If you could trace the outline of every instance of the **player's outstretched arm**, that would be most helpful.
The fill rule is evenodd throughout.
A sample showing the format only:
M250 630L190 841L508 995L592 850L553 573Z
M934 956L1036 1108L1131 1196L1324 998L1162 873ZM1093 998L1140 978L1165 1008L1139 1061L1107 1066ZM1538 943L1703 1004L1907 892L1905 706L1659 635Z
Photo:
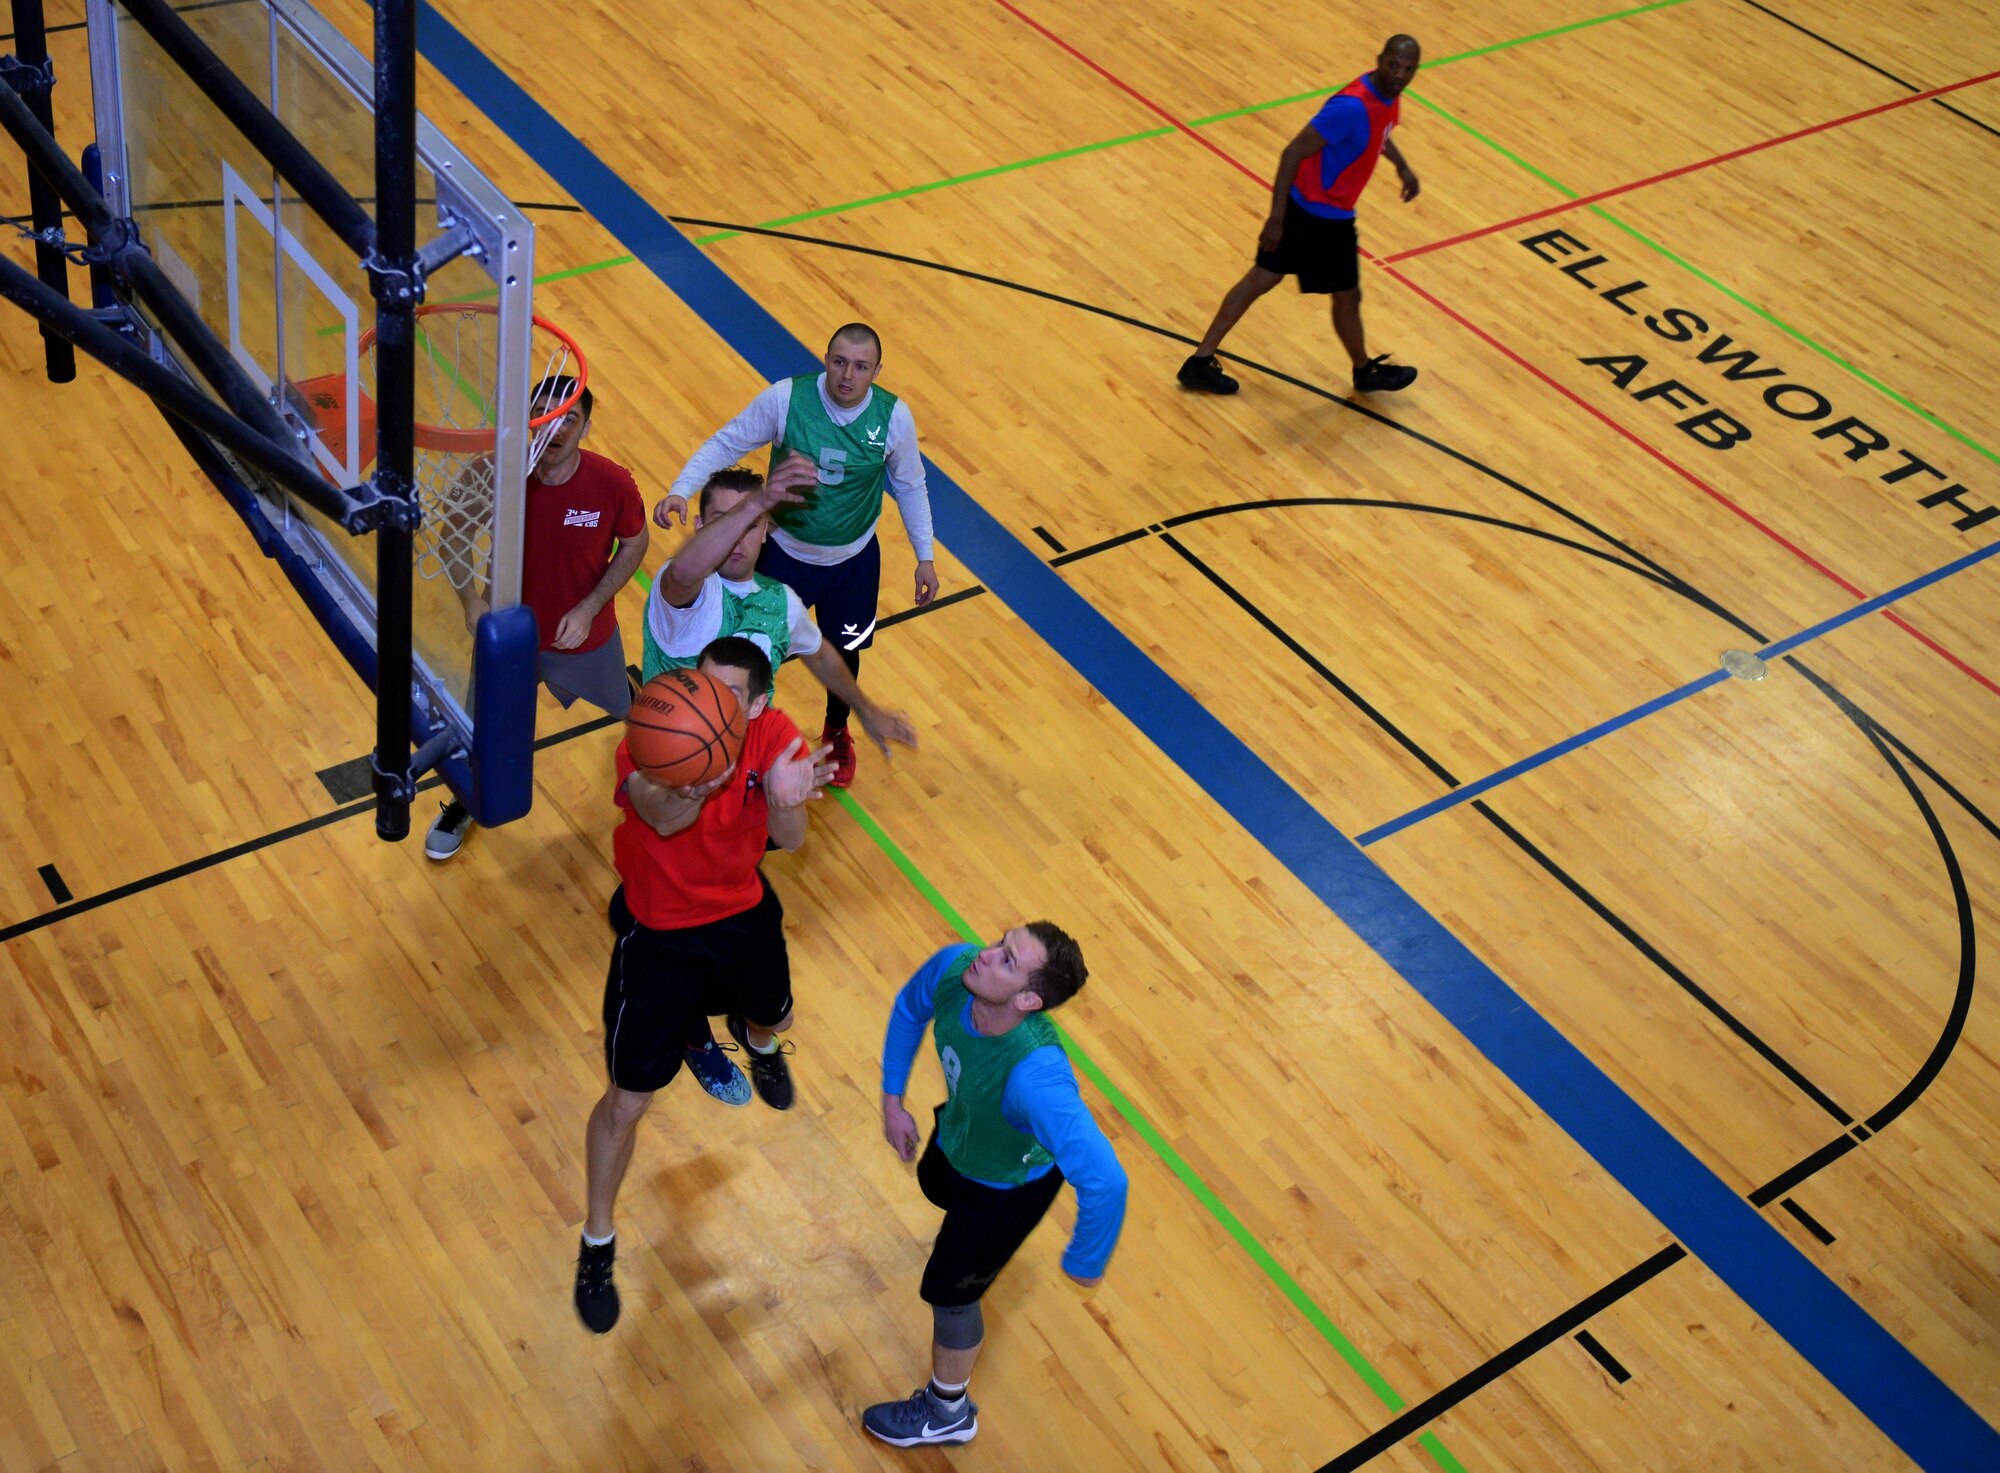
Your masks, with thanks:
M686 525L689 506L712 473L739 463L754 452L782 438L790 394L790 381L782 380L760 392L747 407L706 441L671 483L668 496L655 508L654 520L663 530L676 522Z
M886 758L892 756L890 742L913 748L919 744L915 725L905 713L882 707L866 696L832 644L823 641L815 651L799 658L827 690L849 706L867 734Z
M663 597L677 609L691 605L705 580L720 568L732 549L760 518L776 506L805 503L799 487L816 482L817 469L802 455L788 456L761 488L702 525L664 568L659 579Z

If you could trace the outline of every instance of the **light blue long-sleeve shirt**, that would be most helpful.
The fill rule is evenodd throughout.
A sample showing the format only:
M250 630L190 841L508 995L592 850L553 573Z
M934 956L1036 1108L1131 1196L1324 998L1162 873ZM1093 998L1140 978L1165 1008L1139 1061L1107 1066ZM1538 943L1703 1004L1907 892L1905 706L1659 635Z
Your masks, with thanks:
M1115 1246L1124 1219L1128 1179L1113 1150L1082 1099L1073 1071L1060 1046L1050 1045L1032 1050L1011 1069L1003 1091L1002 1114L1009 1126L1033 1137L1050 1155L1078 1195L1077 1225L1061 1262L1066 1273L1085 1279L1101 1276ZM901 1096L934 1011L936 988L954 962L977 947L956 944L933 955L899 991L891 1011L883 1048L883 1094ZM975 1034L967 997L964 1025ZM1045 1164L1030 1174L1030 1181L1053 1169ZM988 1182L982 1184L1004 1188L1010 1184Z

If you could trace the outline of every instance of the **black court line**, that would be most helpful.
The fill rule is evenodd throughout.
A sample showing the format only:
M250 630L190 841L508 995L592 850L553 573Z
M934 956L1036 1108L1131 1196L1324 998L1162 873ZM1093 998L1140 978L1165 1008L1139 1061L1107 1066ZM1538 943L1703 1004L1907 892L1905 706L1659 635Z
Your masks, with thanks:
M1913 93L1928 90L1897 75L1835 42L1786 15L1755 0L1743 0L1744 4L1790 27ZM1946 102L1943 98L1933 98L1932 104L1999 138L2000 130Z
M1850 1125L1855 1117L1760 1036L1552 858L1482 800L1475 800L1471 807L1634 948L1794 1086L1842 1125ZM1457 780L1444 766L1225 579L1168 532L1161 539L1212 584L1338 692L1362 714L1449 786L1457 787ZM1415 509L1399 503L1386 503L1401 509Z
M73 898L73 894L62 878L55 864L49 863L38 867L38 874L57 903L62 904L69 902Z
M1823 1245L1831 1245L1837 1240L1828 1230L1788 1196L1782 1199L1780 1203L1803 1227Z
M1560 1339L1687 1256L1687 1250L1677 1242L1667 1246L1424 1401L1406 1409L1398 1417L1321 1466L1317 1473L1351 1473L1377 1456L1420 1432L1423 1428L1542 1349Z
M1631 1373L1585 1328L1578 1331L1574 1337L1579 1345L1597 1361L1616 1383L1623 1384L1631 1379Z
M1031 530L1059 555L1067 550L1045 527L1036 524Z
M191 875L353 817L375 811L373 797L347 805L208 854L1 928L0 944L47 927L55 923L170 882ZM537 752L615 725L620 719L606 715L537 739L533 747ZM442 787L443 778L433 775L416 784L419 794Z

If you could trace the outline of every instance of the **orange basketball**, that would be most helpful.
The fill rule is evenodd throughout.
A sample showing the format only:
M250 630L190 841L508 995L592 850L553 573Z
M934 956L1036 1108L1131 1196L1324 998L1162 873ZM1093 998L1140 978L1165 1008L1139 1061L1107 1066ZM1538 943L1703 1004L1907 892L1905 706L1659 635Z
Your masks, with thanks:
M628 717L628 749L637 769L651 779L673 787L689 787L715 780L740 754L747 728L734 691L712 676L695 668L665 671L649 680L633 701Z

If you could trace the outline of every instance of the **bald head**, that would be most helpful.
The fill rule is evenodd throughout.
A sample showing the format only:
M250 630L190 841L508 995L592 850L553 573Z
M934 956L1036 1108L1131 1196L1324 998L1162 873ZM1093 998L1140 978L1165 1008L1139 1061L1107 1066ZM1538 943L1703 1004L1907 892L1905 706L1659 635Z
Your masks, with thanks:
M1386 41L1377 60L1377 67L1372 77L1376 90L1391 101L1398 97L1414 77L1421 63L1421 48L1415 37L1398 32Z

